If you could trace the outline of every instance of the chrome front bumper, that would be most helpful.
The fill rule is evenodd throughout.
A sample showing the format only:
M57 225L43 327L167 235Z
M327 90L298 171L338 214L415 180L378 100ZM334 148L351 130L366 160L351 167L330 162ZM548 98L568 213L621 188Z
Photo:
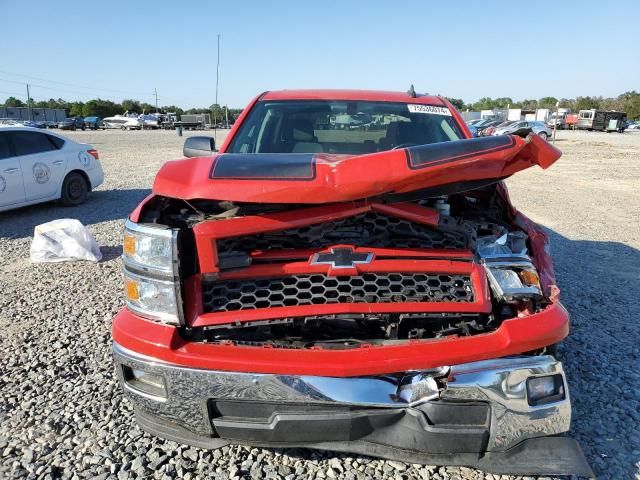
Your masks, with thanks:
M191 369L163 363L127 350L114 343L113 352L118 374L126 396L135 403L140 425L158 435L199 446L213 448L232 442L272 446L307 446L336 450L353 451L420 462L441 459L444 463L488 467L468 458L489 458L492 451L499 454L520 448L526 441L538 443L537 437L556 436L569 430L571 414L570 402L562 364L550 356L530 357L522 356L476 362L426 371L414 371L396 375L345 378L241 373ZM526 384L528 377L559 375L564 385L564 399L536 406L529 405ZM141 371L161 376L165 383L165 394L156 396L141 392L127 380L127 371ZM589 468L575 443L579 455L554 447L561 456L581 456L583 466L578 460L567 467L535 471L550 474L584 473ZM492 468L497 472L533 474L533 465L525 468ZM387 444L395 454L380 450L380 443ZM546 440L574 442L566 437ZM398 455L398 452L413 452L421 455ZM461 460L455 460L454 455L461 454ZM512 458L506 465L518 463ZM524 452L536 462L531 452Z

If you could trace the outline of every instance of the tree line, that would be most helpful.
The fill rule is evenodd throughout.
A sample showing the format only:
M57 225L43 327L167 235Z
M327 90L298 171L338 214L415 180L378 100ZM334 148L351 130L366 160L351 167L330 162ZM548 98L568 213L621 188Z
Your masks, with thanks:
M103 118L121 114L127 111L141 113L156 113L156 107L148 103L130 99L126 99L119 103L109 100L93 99L86 102L76 101L69 102L61 98L51 99L44 101L37 101L31 100L31 108L40 108L65 109L69 117L86 117L95 116ZM162 113L175 113L179 115L188 114L209 113L220 122L225 121L225 106L214 104L206 108L199 108L183 109L174 105L159 106L158 111ZM26 102L14 97L8 97L4 103L4 107L27 107ZM229 122L231 122L241 113L242 109L228 109Z
M607 98L600 96L580 96L571 99L565 98L545 97L538 99L527 99L516 101L509 97L502 97L498 98L484 97L473 103L467 104L461 99L455 98L448 98L455 107L462 111L469 110L473 111L490 110L497 108L518 108L532 110L546 108L554 111L558 102L560 108L570 108L572 112L591 109L623 111L627 113L629 119L640 119L640 92L630 91L617 96Z
M448 98L455 107L462 111L469 110L473 111L488 110L496 108L519 108L533 110L540 108L555 110L557 101L560 108L569 108L574 112L585 109L594 109L625 111L629 119L640 119L640 93L631 90L615 97L590 96L578 97L572 99L549 97L516 101L509 97L502 97L498 98L484 97L473 103L468 104L458 98ZM79 116L86 117L90 116L107 117L128 111L142 113L156 113L156 107L148 103L130 99L126 99L119 103L108 100L95 99L84 102L76 101L70 102L60 98L52 99L45 101L31 101L32 108L56 108L65 109L70 117ZM214 104L206 108L193 108L185 110L174 105L159 106L158 110L163 113L175 113L179 115L187 114L208 113L220 122L225 120L225 107ZM26 107L26 103L16 97L8 97L4 103L5 107ZM229 121L232 122L241 113L242 109L233 108L228 110Z

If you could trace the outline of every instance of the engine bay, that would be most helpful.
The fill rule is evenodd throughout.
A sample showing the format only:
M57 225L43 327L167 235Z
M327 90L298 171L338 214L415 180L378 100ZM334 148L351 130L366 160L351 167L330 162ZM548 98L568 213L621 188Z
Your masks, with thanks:
M184 337L204 342L231 343L241 346L269 346L279 348L352 348L367 344L375 345L458 336L470 336L494 331L505 320L523 313L540 311L547 303L536 270L530 257L527 234L513 224L509 207L496 183L469 191L390 204L394 207L433 213L432 222L421 222L386 214L380 210L363 212L342 218L278 230L261 231L215 239L218 274L202 276L202 314L211 315L237 313L240 317L250 311L307 307L319 311L265 319L219 322L204 326L183 328ZM437 259L482 266L489 287L490 309L486 311L452 307L439 311L416 311L416 302L423 306L428 302L461 304L474 301L474 288L468 276L393 272L340 275L335 273L306 275L265 274L260 268L284 269L286 265L308 263L310 252L324 252L336 245L347 245L357 249L373 249L377 252L374 263L395 260L427 262L437 253ZM152 221L178 226L190 233L198 224L242 218L251 219L276 217L284 212L298 212L303 219L308 205L243 204L202 200L187 202L159 197L152 202L145 214ZM370 311L325 314L327 305L371 305ZM185 257L182 262L183 276L199 275L197 259L190 264ZM395 303L397 310L390 312L374 311L382 305ZM183 242L193 242L193 235L183 235ZM403 304L412 307L402 311Z

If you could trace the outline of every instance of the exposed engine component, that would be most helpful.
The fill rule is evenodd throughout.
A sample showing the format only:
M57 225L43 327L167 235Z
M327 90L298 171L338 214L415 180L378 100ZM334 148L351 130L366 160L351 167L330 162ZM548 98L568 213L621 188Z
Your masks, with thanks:
M468 192L414 200L414 204L439 211L438 226L432 226L374 211L305 226L215 239L219 272L231 272L263 266L275 267L291 262L303 263L309 260L309 252L341 244L375 248L395 249L394 255L401 255L402 249L423 250L472 251L476 256L473 262L484 265L493 305L491 314L444 313L340 314L253 321L186 330L184 334L204 341L297 348L320 346L327 348L350 348L366 343L402 342L452 336L469 336L487 332L498 327L503 320L514 317L522 309L536 310L545 302L537 272L528 255L526 234L512 226L493 185ZM470 275L389 272L337 275L304 273L226 279L215 276L202 279L202 314L225 314L250 310L336 304L381 304L426 302L469 303L476 299ZM308 205L248 204L196 200L180 201L157 197L145 213L149 220L191 226L203 221L224 221L229 218L268 215L280 212L309 208ZM270 252L290 252L273 258L261 254ZM452 257L453 261L473 261ZM197 273L195 258L192 273Z
M347 348L360 346L364 343L373 344L386 344L414 339L440 338L453 335L460 336L468 336L491 331L497 328L501 322L498 316L473 314L363 314L359 315L322 316L291 318L263 321L245 322L241 324L225 325L188 331L184 333L194 339L210 342L222 342L231 341L239 345L255 346L268 345L284 348L309 348L315 346L326 348Z
M438 229L414 223L395 217L371 212L364 214L329 222L310 225L298 228L239 237L234 237L217 240L218 252L278 249L293 249L320 248L339 243L361 245L384 248L432 248L455 249L471 247L471 239L463 229L445 225Z

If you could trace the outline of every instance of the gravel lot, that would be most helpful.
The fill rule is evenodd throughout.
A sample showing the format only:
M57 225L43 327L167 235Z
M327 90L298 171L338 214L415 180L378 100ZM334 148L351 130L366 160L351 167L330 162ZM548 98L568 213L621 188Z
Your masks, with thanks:
M130 405L122 400L110 359L110 319L121 306L121 229L125 217L149 191L154 175L164 160L179 157L183 140L171 132L105 132L70 132L70 137L93 144L100 152L107 179L86 204L70 210L51 203L0 214L0 478L309 478L470 479L499 478L466 468L437 468L303 450L270 450L232 447L210 452L189 448L145 435L135 426ZM549 172L534 168L509 180L514 203L535 220L549 228L556 267L566 306L572 314L573 331L560 350L569 378L574 409L573 435L579 440L598 478L640 478L640 348L638 342L640 311L640 133L613 134L560 132L557 144L566 154ZM78 218L93 232L106 255L102 263L30 264L29 247L34 225L62 217Z

